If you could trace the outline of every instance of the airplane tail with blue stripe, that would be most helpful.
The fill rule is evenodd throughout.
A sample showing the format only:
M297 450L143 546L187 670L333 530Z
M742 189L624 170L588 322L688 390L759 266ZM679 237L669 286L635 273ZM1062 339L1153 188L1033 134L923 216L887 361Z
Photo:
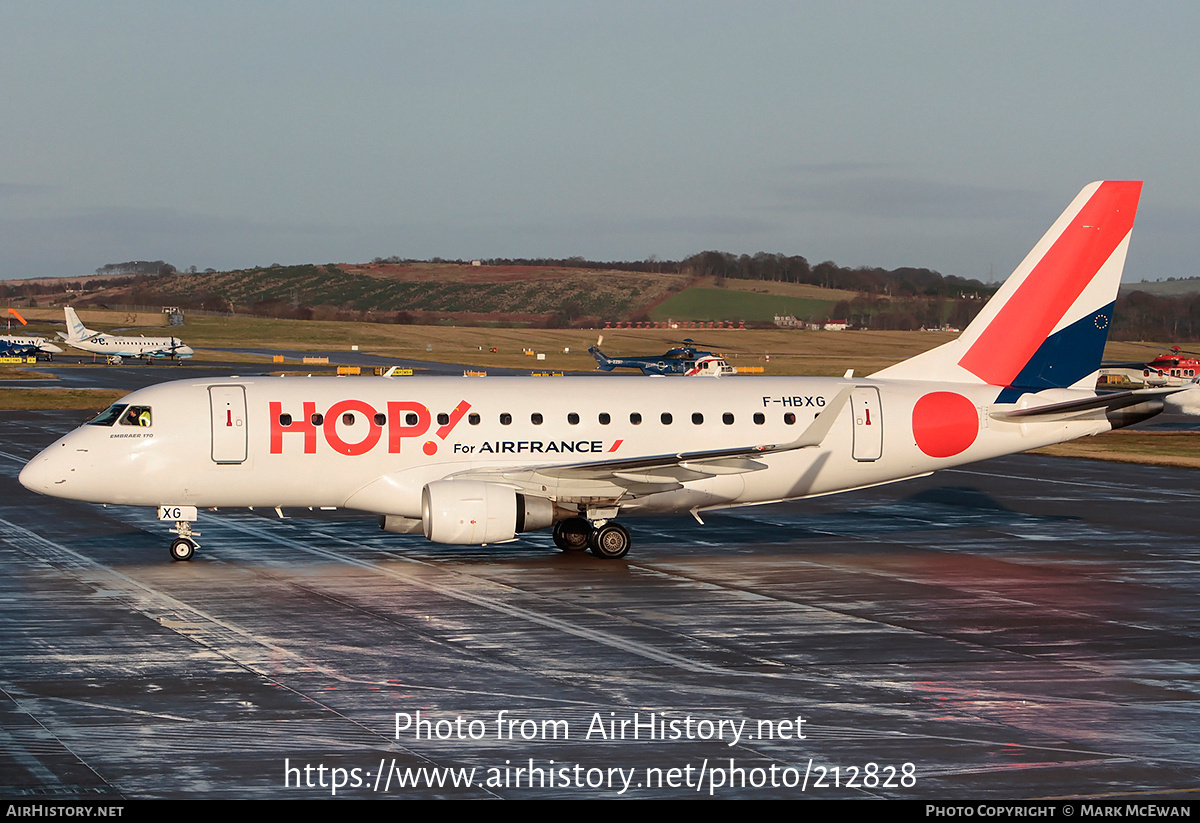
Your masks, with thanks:
M81 321L72 307L68 306L64 308L65 321L67 330L65 339L70 342L76 342L85 340L95 335L95 332L86 328Z
M1023 394L1053 388L1093 389L1111 321L1142 185L1141 181L1103 181L1085 187L972 322L957 339L872 375L879 378L978 384L1000 387L997 403L1012 403Z

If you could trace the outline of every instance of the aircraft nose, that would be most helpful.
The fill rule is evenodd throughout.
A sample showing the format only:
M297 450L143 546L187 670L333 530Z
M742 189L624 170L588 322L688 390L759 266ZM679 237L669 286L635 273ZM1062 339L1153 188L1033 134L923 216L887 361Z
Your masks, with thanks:
M45 493L46 487L53 484L49 478L55 473L48 468L48 460L43 451L27 464L21 471L18 478L21 485L30 490L39 493Z
M66 446L61 442L42 451L30 461L21 471L18 478L20 483L29 490L43 495L60 496L73 469L66 460L60 458L57 453Z

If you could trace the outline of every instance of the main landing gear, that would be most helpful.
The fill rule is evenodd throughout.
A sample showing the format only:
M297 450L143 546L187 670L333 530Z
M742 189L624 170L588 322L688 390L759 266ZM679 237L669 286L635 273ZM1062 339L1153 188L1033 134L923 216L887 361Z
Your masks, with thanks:
M614 521L602 521L596 528L585 518L571 518L555 524L553 528L553 539L556 546L565 551L580 551L586 548L595 556L606 559L617 559L625 556L629 551L631 540L628 530Z

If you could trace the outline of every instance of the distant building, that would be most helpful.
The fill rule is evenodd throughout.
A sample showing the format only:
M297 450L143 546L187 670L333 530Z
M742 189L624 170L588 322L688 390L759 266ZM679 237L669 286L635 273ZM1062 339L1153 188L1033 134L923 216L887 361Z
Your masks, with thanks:
M795 316L789 315L775 315L774 320L774 326L785 328L797 328L801 326L800 322Z

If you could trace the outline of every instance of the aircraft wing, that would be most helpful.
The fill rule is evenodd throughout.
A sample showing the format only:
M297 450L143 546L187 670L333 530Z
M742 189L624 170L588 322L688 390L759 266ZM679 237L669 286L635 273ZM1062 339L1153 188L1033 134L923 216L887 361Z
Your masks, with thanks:
M736 474L766 469L767 465L755 459L776 453L820 446L850 398L852 386L844 386L833 399L796 440L786 443L673 453L633 458L525 467L476 468L455 474L448 479L467 479L512 484L528 494L576 502L595 499L616 500L626 495L641 496L681 488L683 482L704 479L723 474Z

